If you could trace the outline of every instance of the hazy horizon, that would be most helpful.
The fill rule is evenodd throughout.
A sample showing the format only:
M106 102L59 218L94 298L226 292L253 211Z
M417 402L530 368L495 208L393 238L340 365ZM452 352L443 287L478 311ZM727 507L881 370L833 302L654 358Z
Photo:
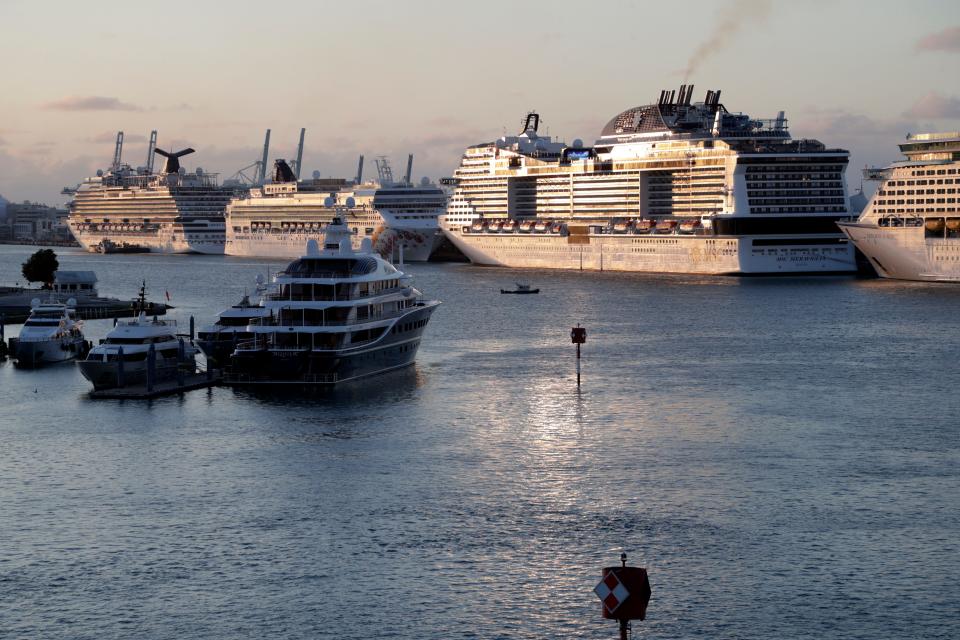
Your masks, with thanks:
M898 159L896 144L909 132L960 129L960 77L953 68L960 59L960 5L944 2L895 3L813 2L798 4L743 0L730 3L694 2L681 13L663 4L618 2L587 6L573 2L487 3L476 8L432 2L343 4L286 2L283 12L268 11L262 3L233 2L228 13L212 3L197 3L186 12L158 11L156 6L129 6L120 13L100 5L59 2L36 5L15 0L0 5L0 19L6 27L0 53L7 61L5 98L0 104L0 194L12 201L65 202L60 190L110 165L117 130L125 132L124 160L135 166L145 164L148 132L157 128L160 148L191 146L198 151L183 163L228 177L260 157L265 129L272 129L270 159L294 157L300 127L307 128L302 175L353 176L359 153L367 156L366 175L374 175L373 157L389 155L396 175L404 172L407 152L415 155L414 178L450 176L466 146L516 132L526 111L538 109L551 136L592 142L608 119L630 107L655 101L661 89L693 82L697 101L707 89L720 89L727 108L764 118L785 109L794 138L815 138L853 153L847 184L857 187L860 167Z

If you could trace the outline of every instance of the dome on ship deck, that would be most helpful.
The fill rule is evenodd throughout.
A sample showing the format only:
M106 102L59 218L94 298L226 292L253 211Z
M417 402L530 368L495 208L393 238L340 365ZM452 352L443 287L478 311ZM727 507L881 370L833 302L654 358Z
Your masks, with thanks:
M664 121L658 104L650 104L631 108L622 112L610 120L602 130L601 137L608 136L666 131L670 130Z

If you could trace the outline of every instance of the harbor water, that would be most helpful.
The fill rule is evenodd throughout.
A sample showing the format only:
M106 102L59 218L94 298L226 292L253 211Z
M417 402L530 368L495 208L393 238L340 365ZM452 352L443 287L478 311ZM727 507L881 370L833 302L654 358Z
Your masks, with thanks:
M592 591L603 566L627 561L648 568L653 589L647 621L634 624L635 638L956 638L960 531L960 287L854 278L736 278L509 270L458 264L408 264L421 291L444 302L428 325L415 367L326 393L266 393L217 388L149 401L94 401L75 364L31 371L0 364L0 638L612 638L617 634ZM145 277L151 300L170 298L178 322L204 324L283 262L206 256L98 255L58 249L62 269L96 270L102 294L130 299ZM0 246L0 280L13 285L33 247ZM570 326L588 327L578 391ZM541 289L537 296L500 296L519 279ZM88 339L102 339L112 324L106 320L86 322Z

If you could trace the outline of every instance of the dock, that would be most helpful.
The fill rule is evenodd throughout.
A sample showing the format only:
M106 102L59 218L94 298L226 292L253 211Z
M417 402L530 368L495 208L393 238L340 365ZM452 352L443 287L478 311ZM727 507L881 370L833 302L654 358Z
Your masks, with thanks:
M212 371L209 375L205 372L184 375L181 381L175 379L154 383L149 390L145 384L131 385L122 387L90 391L89 396L94 399L129 399L133 400L148 399L183 393L194 390L213 387L221 385L223 379L221 371Z

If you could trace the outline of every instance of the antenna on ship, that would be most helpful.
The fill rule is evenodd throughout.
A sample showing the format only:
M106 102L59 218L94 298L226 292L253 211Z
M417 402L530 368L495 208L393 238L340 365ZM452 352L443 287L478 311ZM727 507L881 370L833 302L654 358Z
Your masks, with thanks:
M118 131L116 139L114 157L113 155L112 167L113 171L118 171L120 167L124 135L123 131Z
M297 152L297 156L293 166L292 167L296 179L299 180L301 173L301 167L304 143L305 132L305 128L301 128Z
M154 168L154 160L155 158L154 151L156 147L157 137L157 131L152 129L148 145L146 166L147 174L153 174Z

